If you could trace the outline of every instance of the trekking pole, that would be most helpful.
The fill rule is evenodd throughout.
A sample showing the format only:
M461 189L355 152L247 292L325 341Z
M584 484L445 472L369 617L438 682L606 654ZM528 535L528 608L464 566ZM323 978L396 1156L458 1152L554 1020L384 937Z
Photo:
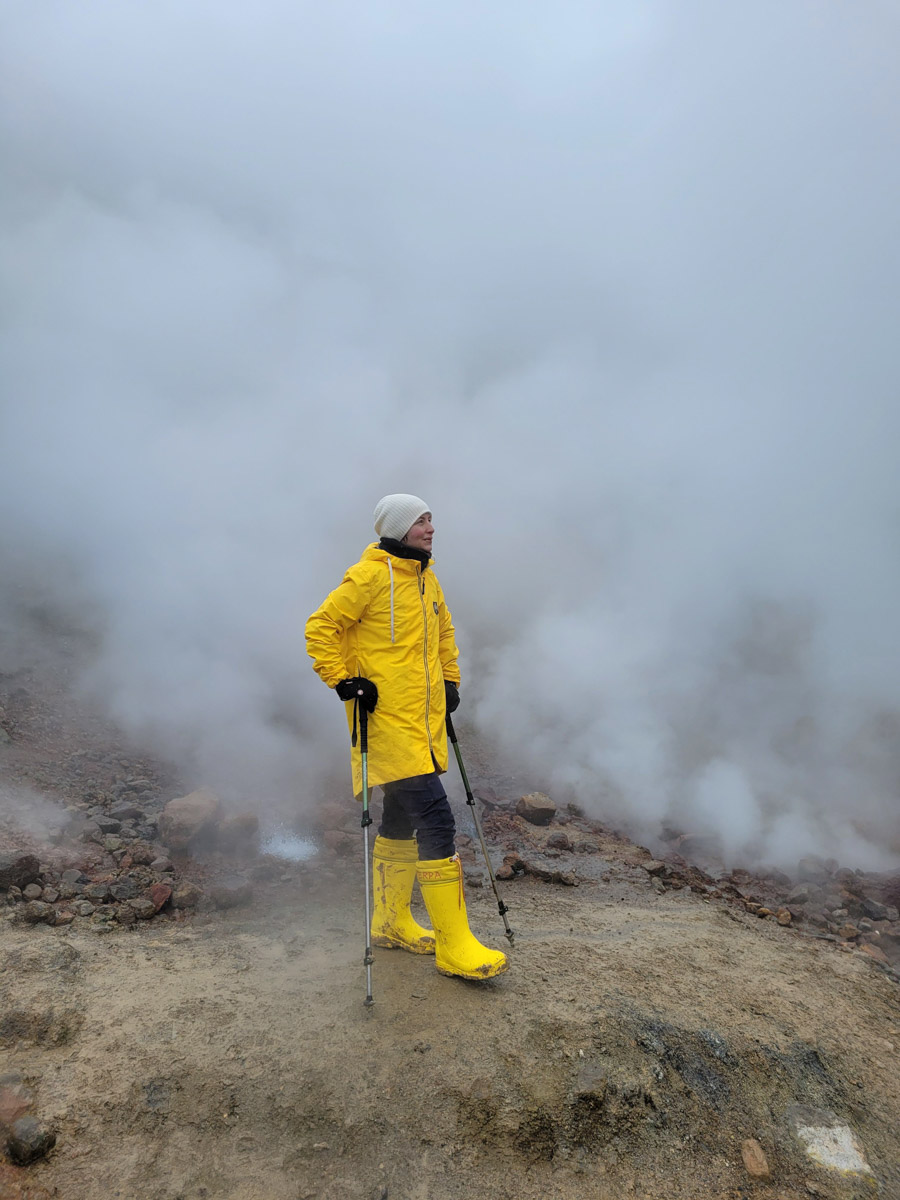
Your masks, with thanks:
M369 795L367 771L367 724L368 712L362 705L358 705L360 724L360 741L362 776L362 810L361 825L364 836L365 915L365 947L364 963L366 970L366 997L364 1002L365 1008L371 1008L374 1003L372 992L372 968L373 959L371 937L370 886L369 865L369 826L373 823L369 811Z
M514 940L514 933L510 927L506 915L508 908L501 898L485 841L479 814L475 804L475 799L470 787L450 714L449 712L445 714L447 731L453 746L467 797L467 804L471 807L476 828L498 906L498 910L505 927L505 935L512 947Z

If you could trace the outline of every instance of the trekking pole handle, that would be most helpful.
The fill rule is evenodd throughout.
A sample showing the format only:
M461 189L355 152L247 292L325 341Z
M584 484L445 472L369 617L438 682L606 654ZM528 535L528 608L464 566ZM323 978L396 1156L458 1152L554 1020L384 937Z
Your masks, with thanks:
M360 748L361 754L367 754L367 732L368 712L366 708L357 701L360 723ZM361 689L359 695L363 695Z

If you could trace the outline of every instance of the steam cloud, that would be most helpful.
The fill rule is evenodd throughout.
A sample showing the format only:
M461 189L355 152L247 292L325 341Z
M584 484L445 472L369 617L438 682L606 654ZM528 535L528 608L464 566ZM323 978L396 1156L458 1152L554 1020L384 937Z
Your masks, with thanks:
M601 814L654 836L666 824L719 834L729 856L788 863L813 850L869 867L900 860L900 730L898 295L900 268L898 22L893 6L671 3L660 0L429 5L161 0L153 5L32 1L6 6L0 49L4 318L0 475L6 645L22 645L14 601L38 593L90 623L103 639L88 685L123 724L228 793L261 802L311 790L346 754L337 704L308 670L302 623L372 536L370 510L386 491L424 494L435 512L437 565L463 645L464 715L512 762Z

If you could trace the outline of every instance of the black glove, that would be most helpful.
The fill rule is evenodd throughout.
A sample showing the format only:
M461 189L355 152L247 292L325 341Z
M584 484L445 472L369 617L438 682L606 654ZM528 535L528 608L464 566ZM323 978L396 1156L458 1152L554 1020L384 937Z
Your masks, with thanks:
M376 685L368 679L360 677L353 677L338 683L334 689L342 701L349 701L358 700L360 706L368 713L374 712L378 698L378 690Z
M458 685L450 681L444 680L446 707L446 712L451 715L459 707L460 699Z

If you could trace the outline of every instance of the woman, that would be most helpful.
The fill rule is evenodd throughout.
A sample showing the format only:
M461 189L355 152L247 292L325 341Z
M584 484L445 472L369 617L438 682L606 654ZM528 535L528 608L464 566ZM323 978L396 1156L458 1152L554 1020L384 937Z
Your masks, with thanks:
M428 504L411 494L384 496L375 509L375 531L379 536L306 623L306 644L316 672L345 704L349 727L354 725L357 703L368 711L368 782L384 791L383 815L373 850L374 910L371 933L374 945L436 955L437 969L443 974L483 980L507 969L506 955L483 946L468 929L461 868L455 847L455 822L440 779L448 764L445 714L458 706L458 653L451 616L430 563L434 529ZM434 930L425 930L411 916L409 903L416 877ZM354 746L351 751L355 795L362 793L361 755Z

